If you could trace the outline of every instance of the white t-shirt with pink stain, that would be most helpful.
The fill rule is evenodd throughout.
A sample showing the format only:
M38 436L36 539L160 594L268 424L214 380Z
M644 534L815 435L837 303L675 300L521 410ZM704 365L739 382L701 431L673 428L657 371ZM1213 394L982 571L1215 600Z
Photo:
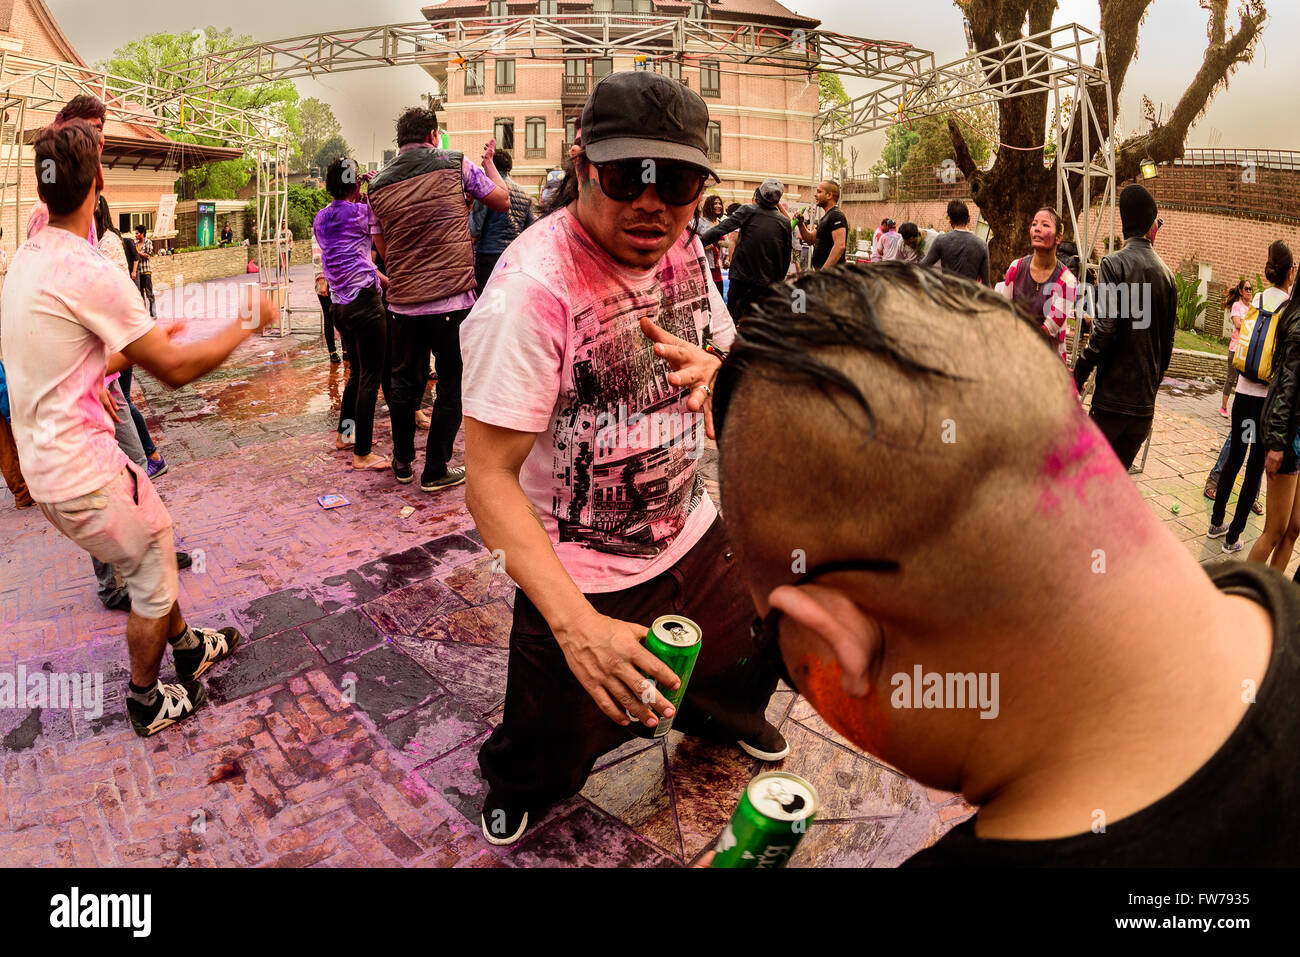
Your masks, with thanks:
M651 271L626 268L601 249L566 208L535 223L509 246L461 330L464 414L481 422L538 436L519 473L522 488L537 511L565 569L585 594L625 589L653 578L680 560L706 532L717 516L698 467L705 440L703 418L686 407L687 391L668 383L669 365L656 356L638 321L645 314L677 336L702 346L706 329L720 348L730 348L735 328L711 276L700 240L686 233Z
M96 491L114 478L129 461L116 442L113 423L99 400L108 357L146 334L155 324L128 275L82 238L59 228L43 228L17 250L4 285L0 308L5 320L0 333L11 400L12 424L23 472L34 500L56 504Z

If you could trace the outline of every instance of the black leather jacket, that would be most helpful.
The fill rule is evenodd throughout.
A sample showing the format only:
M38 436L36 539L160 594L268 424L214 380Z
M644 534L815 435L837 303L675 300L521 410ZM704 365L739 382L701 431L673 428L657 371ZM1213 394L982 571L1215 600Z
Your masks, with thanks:
M705 246L713 245L735 230L742 230L730 266L730 279L753 284L764 285L784 280L791 263L793 241L790 223L779 210L751 204L740 208L703 232L700 238Z
M1144 236L1127 240L1122 249L1105 257L1100 265L1097 299L1097 315L1089 343L1080 355L1073 374L1080 390L1095 367L1098 376L1091 407L1098 410L1138 416L1152 416L1158 389L1171 359L1176 324L1177 292L1172 274Z
M1289 448L1300 425L1300 403L1297 399L1300 392L1300 301L1293 296L1292 302L1279 310L1278 319L1281 323L1274 361L1274 372L1265 403L1263 416L1265 448L1269 451L1282 451Z

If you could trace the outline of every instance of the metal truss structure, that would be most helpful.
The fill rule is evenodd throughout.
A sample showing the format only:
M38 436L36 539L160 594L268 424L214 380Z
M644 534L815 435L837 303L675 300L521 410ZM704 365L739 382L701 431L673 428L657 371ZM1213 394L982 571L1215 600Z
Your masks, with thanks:
M1112 137L1111 90L1103 35L1071 22L937 67L920 76L893 79L879 78L876 87L844 104L821 111L816 118L815 137L818 142L834 142L857 134L883 129L920 117L943 115L1034 94L1049 96L1053 111L1048 141L1057 143L1057 208L1063 212L1079 245L1083 271L1100 266L1094 255L1104 237L1115 237L1116 219L1115 145ZM1075 335L1072 360L1078 357L1081 336ZM1083 183L1080 201L1075 203L1073 185ZM1105 106L1104 124L1096 106L1097 100ZM1076 128L1073 114L1081 109L1082 117ZM1101 208L1101 215L1093 215L1094 204ZM1070 159L1077 145L1079 160Z
M871 91L816 115L812 145L817 176L825 149L849 137L920 116L939 115L1032 94L1049 94L1055 107L1058 208L1064 208L1085 257L1097 246L1107 219L1092 215L1094 200L1109 208L1109 234L1115 226L1115 156L1110 136L1110 87L1101 35L1071 23L936 67L932 53L907 44L735 20L654 15L586 13L575 15L484 17L383 25L325 32L247 46L166 66L166 86L145 84L76 65L53 63L0 51L0 108L18 112L18 122L5 125L0 141L0 217L12 195L16 217L22 174L19 147L25 111L46 108L79 92L94 93L108 104L110 117L163 130L181 130L245 148L256 162L260 283L288 307L276 236L287 211L288 133L268 116L232 109L214 99L213 93L259 83L402 65L419 65L435 76L500 53L539 60L644 55L681 62L707 59L744 67L761 67L814 77L823 71L872 83ZM1074 110L1083 110L1079 161L1071 161ZM1070 185L1082 178L1082 200L1076 205ZM1107 110L1105 126L1095 110L1093 93ZM289 332L286 307L278 334Z

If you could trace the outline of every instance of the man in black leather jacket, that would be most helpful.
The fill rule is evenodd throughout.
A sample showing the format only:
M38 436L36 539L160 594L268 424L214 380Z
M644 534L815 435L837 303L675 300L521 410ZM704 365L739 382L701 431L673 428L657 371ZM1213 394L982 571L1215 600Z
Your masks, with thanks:
M1279 318L1279 337L1274 358L1274 374L1265 404L1263 441L1267 452L1265 469L1274 475L1284 460L1284 453L1291 448L1291 438L1296 435L1300 413L1300 320L1300 299L1294 296Z
M1171 359L1176 322L1177 294L1172 274L1154 250L1153 242L1160 226L1155 201L1144 187L1133 183L1122 192L1119 203L1126 245L1101 261L1097 294L1097 314L1091 338L1077 361L1073 377L1081 392L1094 367L1098 375L1090 414L1127 470L1151 429L1157 391Z

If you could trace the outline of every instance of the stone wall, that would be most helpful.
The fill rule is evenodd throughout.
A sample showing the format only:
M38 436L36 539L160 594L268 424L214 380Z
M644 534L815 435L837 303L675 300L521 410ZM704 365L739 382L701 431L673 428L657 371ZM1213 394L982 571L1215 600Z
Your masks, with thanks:
M1227 357L1204 352L1174 348L1167 376L1174 378L1188 380L1196 380L1211 379L1220 386L1224 383L1227 371Z
M199 282L247 274L247 264L256 258L258 247L249 245L210 249L154 258L153 281L156 290L174 284L179 276L182 282ZM290 262L294 265L308 264L311 260L311 243L307 241L295 241Z

